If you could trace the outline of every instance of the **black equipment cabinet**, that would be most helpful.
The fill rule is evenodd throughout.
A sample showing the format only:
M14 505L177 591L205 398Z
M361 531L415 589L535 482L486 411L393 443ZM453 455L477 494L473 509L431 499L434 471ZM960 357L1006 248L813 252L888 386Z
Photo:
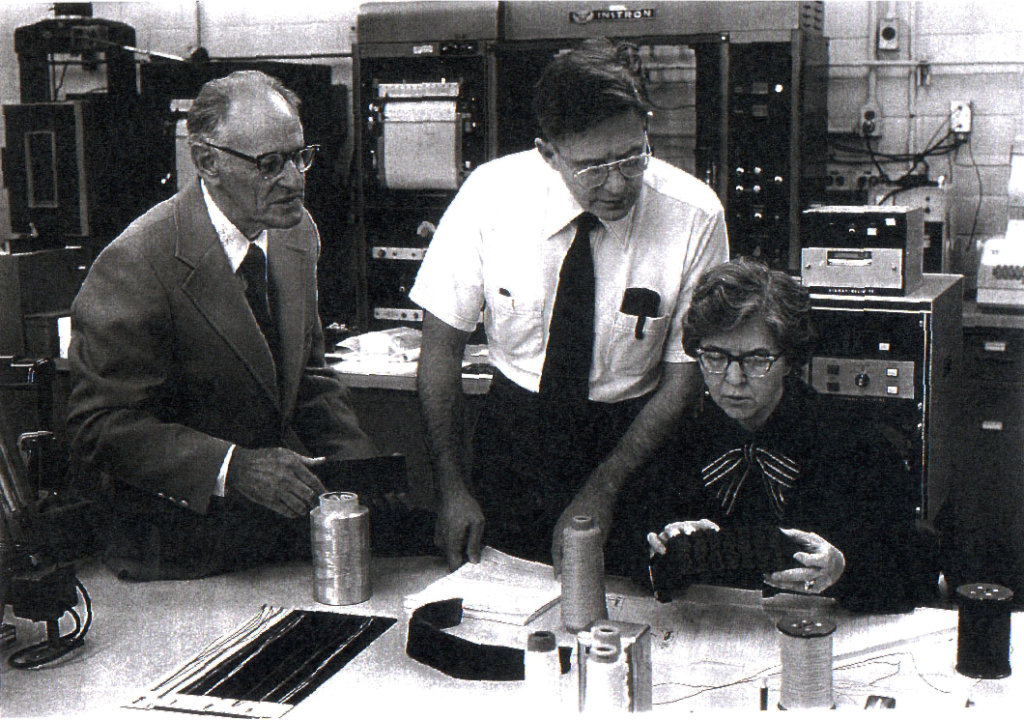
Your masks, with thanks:
M80 245L82 263L88 265L98 252L136 216L166 195L158 179L149 172L156 134L139 101L135 55L135 30L126 24L101 18L51 18L15 29L14 46L19 61L20 103L5 105L4 181L9 195L13 236L7 239L13 253L30 251ZM71 65L100 72L104 84L87 92L74 94L61 89Z
M829 411L875 427L900 450L912 478L912 488L893 488L893 493L910 493L918 520L936 520L954 485L954 459L960 451L962 440L958 423L961 395L963 279L959 275L925 275L920 287L903 297L812 295L812 320L820 338L808 368L810 384L823 396Z
M757 256L776 269L795 271L799 270L801 210L824 197L827 174L827 73L828 45L819 31L793 30L788 39L729 44L729 149L727 215L731 255Z
M361 7L354 50L354 181L356 205L356 260L359 282L357 324L361 330L422 321L422 312L407 299L420 264L438 221L466 176L476 167L494 156L493 98L490 92L494 73L491 47L498 36L498 2L466 2L455 6L437 2L414 3L369 3Z
M965 318L964 341L965 366L961 430L963 449L956 462L956 550L955 582L995 582L1014 590L1016 605L1024 604L1024 317L1019 316L972 313Z
M356 124L357 151L356 172L360 264L364 267L361 315L363 327L422 321L421 314L407 298L432 233L464 177L489 158L487 143L489 124L486 88L491 60L485 54L485 40L469 40L430 44L439 54L427 57L411 55L412 43L382 49L370 43L360 45ZM408 155L410 149L400 144L410 138L391 134L389 125L417 125L416 121L406 123L386 117L393 107L429 106L436 91L438 103L448 104L449 119L434 124L449 135L454 156L446 169L433 168L437 174L447 174L448 179L425 178L419 188L415 179L404 178L391 170L387 153ZM388 93L410 92L410 97L391 97ZM431 159L420 158L421 163L431 164ZM427 126L431 119L417 124ZM377 53L395 53L383 57Z

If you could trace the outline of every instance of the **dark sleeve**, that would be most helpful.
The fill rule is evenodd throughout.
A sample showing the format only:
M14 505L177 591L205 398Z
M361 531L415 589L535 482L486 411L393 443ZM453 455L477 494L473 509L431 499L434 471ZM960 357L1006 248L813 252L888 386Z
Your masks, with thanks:
M317 316L314 325L312 342L298 389L293 425L302 443L312 456L341 456L349 458L364 458L380 454L374 444L360 427L358 419L352 407L349 391L335 372L326 365L324 354L324 339L320 320Z
M913 606L915 557L914 500L912 481L901 456L887 439L875 433L847 429L836 433L824 445L816 470L820 496L813 501L819 529L812 528L843 552L846 564L843 576L830 592L849 609L878 611L908 609Z
M312 316L311 341L298 388L292 426L306 450L313 456L339 456L349 458L364 458L380 454L374 444L362 430L352 406L350 393L338 375L326 365L324 335L315 300L310 305ZM313 258L319 258L319 235L312 218L308 218L311 227L313 250ZM318 275L314 259L310 282L315 286Z
M632 579L642 586L649 587L648 564L650 556L646 537L649 532L660 533L669 522L700 519L703 506L703 495L698 473L693 470L696 462L695 449L699 444L689 422L683 424L681 429L640 471L637 486L641 488L635 496L624 498L616 512L616 527L613 531L613 542L618 537L616 551L628 556Z

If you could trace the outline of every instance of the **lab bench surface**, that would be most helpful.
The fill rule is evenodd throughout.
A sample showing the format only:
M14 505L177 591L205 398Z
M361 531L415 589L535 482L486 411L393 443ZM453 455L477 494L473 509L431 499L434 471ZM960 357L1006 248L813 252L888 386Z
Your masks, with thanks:
M83 648L50 666L28 671L11 669L4 660L0 681L0 713L5 718L79 716L145 718L144 711L122 709L151 685L259 611L263 605L397 618L397 623L286 715L289 720L343 716L352 711L370 710L377 717L395 717L399 711L426 717L463 717L470 713L520 716L525 712L523 682L460 681L411 660L404 652L409 617L402 597L423 588L446 572L440 557L374 558L371 599L355 606L331 607L314 602L310 562L293 562L198 580L139 583L120 582L105 567L90 561L80 566L79 575L92 597L95 618ZM896 615L850 615L823 598L782 594L764 600L759 593L698 586L672 603L660 604L633 585L612 577L607 583L610 618L651 625L654 716L712 709L756 710L761 678L766 680L773 711L780 693L780 640L774 624L786 617L828 617L839 626L833 636L833 686L837 708L863 708L868 695L895 697L898 709L931 712L963 708L968 697L980 709L1001 710L1021 701L1022 668L1005 680L977 680L955 674L957 613L951 609L924 608ZM561 629L558 605L525 627L467 619L451 632L483 643L522 647L528 631L554 629L561 645L572 645L572 636ZM562 676L561 703L546 715L576 717L574 677ZM43 638L42 625L17 620L20 645ZM1014 646L1019 648L1023 614L1013 614Z

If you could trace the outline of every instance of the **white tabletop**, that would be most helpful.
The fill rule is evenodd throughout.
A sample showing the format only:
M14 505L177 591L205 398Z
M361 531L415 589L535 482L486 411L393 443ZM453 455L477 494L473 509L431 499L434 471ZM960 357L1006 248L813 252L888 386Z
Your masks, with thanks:
M125 583L94 562L78 571L92 598L95 618L84 648L49 666L28 671L9 668L5 650L0 678L0 716L15 717L121 716L144 720L153 711L120 710L143 690L265 605L395 617L399 622L285 716L289 719L343 717L345 710L368 709L381 718L402 715L459 717L472 713L522 716L522 682L461 682L407 658L404 651L408 617L401 600L446 573L441 558L381 558L374 562L373 595L365 604L332 608L314 602L310 564L298 562L194 581ZM609 616L652 626L655 716L713 708L757 710L760 679L766 679L772 710L778 702L780 680L779 637L774 624L786 614L833 618L838 627L833 637L834 694L838 708L862 708L869 694L895 697L898 709L933 712L962 709L968 698L980 709L1012 709L1023 702L1024 667L1005 680L974 680L955 673L957 611L929 608L902 615L851 616L824 599L780 595L762 602L759 593L694 587L685 599L661 605L629 584L609 580ZM467 619L452 632L488 643L521 646L529 630L557 629L561 645L571 644L572 637L560 628L560 611L557 606L526 628ZM551 709L553 715L575 716L573 676L563 677L563 706ZM43 625L17 620L20 646L43 638ZM1019 637L1022 614L1014 613L1013 621Z

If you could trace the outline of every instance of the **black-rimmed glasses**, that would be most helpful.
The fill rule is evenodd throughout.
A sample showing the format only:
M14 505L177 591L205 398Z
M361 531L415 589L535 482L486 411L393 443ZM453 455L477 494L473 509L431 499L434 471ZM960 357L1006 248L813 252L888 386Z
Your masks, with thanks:
M781 355L767 355L761 352L746 353L739 355L733 355L723 350L698 348L697 353L700 364L707 371L713 374L725 374L730 364L734 362L738 363L744 374L749 377L756 378L764 377L769 373L774 362L779 359Z
M616 168L624 178L631 179L641 176L648 166L649 160L652 155L647 135L645 132L643 150L641 154L606 163L586 167L575 172L573 176L582 186L588 189L593 189L601 186L607 181L610 170Z
M288 152L277 151L264 153L254 157L226 147L203 141L203 144L254 164L265 178L275 177L283 171L287 162L291 161L300 173L304 173L311 167L316 153L320 148L320 144L313 144L294 151Z

